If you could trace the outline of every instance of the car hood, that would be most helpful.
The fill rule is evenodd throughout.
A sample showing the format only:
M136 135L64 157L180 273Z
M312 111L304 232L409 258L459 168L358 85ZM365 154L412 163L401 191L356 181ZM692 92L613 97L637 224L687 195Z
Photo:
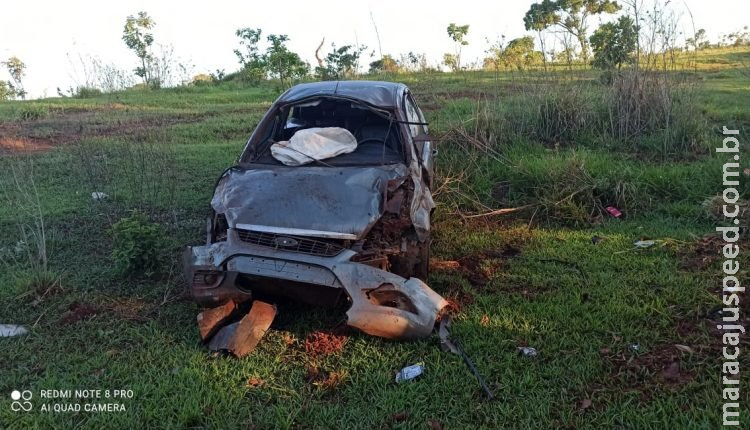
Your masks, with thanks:
M236 168L228 170L216 186L211 204L215 211L225 215L230 227L293 235L361 239L383 214L383 198L388 180L407 177L407 168L403 164L392 165L367 167L331 167L309 166L298 167L254 165L245 169Z

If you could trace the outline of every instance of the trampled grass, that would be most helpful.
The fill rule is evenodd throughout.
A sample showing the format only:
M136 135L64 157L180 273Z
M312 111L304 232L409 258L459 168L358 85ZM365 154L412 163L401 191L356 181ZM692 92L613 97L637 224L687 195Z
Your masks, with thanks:
M501 162L472 146L448 140L439 143L438 181L460 178L437 196L433 253L436 264L428 283L459 308L452 330L498 397L489 403L461 359L440 350L436 337L416 342L394 342L352 333L339 351L313 357L305 351L305 339L313 332L332 329L341 321L342 310L322 310L282 301L278 319L257 350L242 360L212 356L200 343L195 323L196 307L187 298L179 267L182 246L204 241L204 219L216 177L237 158L250 132L278 92L274 87L248 88L231 82L222 86L119 93L81 100L60 99L0 104L0 138L19 137L27 144L2 157L1 189L13 190L8 164L32 170L47 225L50 269L61 276L60 287L28 293L22 265L0 266L0 323L23 324L31 330L27 336L0 340L0 428L366 428L455 428L713 428L721 421L720 338L713 330L719 305L720 263L714 241L702 238L715 230L701 203L721 191L721 159L707 149L667 159L647 146L623 146L596 135L590 141L555 144L520 135L496 142ZM535 85L535 78L485 73L394 77L412 86L437 136L476 119L475 98L492 97L493 110L518 104L516 88ZM154 279L122 278L114 271L108 227L134 207L142 208L167 229L170 264ZM721 125L736 126L748 133L748 80L738 67L700 72L695 97L706 120L704 149L718 144ZM73 400L35 400L33 412L11 412L8 394L13 390L130 389L134 397L121 400L124 412L42 412L40 404L69 403ZM19 245L17 207L0 205L0 247L5 253ZM396 385L394 375L401 367L423 361L427 372L415 381ZM513 216L464 218L460 215L522 204L533 206ZM550 205L569 188L592 185L573 206ZM616 204L624 213L623 220L596 213L598 205ZM520 357L517 347L535 346L538 357ZM653 248L634 249L634 240L657 239ZM735 50L715 56L737 67ZM106 192L111 197L101 203L91 199L91 191ZM747 405L748 379L742 378L742 404ZM501 181L511 185L500 194L496 186ZM747 198L747 179L743 176L742 197ZM750 366L746 355L740 358L743 367Z

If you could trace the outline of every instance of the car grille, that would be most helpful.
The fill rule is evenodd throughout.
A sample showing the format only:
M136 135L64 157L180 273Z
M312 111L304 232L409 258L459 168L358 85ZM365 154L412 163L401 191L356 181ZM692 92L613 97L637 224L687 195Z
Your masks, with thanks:
M290 252L321 256L335 256L344 250L344 247L336 243L301 237L253 231L249 230L237 229L239 239L244 242ZM297 244L287 245L280 245L278 239L293 239Z

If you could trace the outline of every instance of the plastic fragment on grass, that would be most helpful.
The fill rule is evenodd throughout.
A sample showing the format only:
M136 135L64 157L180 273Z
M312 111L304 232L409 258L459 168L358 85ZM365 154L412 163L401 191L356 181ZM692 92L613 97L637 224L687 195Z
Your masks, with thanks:
M398 383L415 379L423 373L425 368L424 363L421 362L416 364L405 367L397 373L395 378L395 382Z
M538 351L535 348L531 347L518 347L519 355L529 358L535 357L538 355Z
M96 191L91 193L91 196L94 201L102 201L107 199L110 197L105 193Z
M616 218L618 218L622 216L622 215L621 211L616 208L612 206L609 206L605 208L608 213L612 216Z
M205 310L198 314L196 318L201 338L205 343L211 336L231 315L235 309L235 303L231 300L223 305Z
M29 332L25 327L17 325L9 324L0 324L0 337L14 337L23 335Z
M656 242L652 240L639 240L634 242L634 246L637 248L648 248L653 246L657 243Z
M255 300L248 314L243 317L240 321L226 326L219 330L209 342L209 349L216 351L227 351L231 353L236 357L241 358L253 351L261 339L269 329L273 320L276 316L277 310L275 305Z
M629 344L628 347L629 351L635 353L639 352L641 348L639 344L637 343L631 343L633 344Z

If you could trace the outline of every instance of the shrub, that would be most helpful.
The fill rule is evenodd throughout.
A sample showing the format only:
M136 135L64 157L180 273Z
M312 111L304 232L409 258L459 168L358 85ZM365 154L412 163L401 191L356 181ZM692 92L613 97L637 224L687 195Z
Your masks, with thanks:
M83 86L81 87L77 87L73 93L73 97L76 98L83 99L96 97L102 95L102 91L100 89L92 87L87 87Z
M567 143L574 142L584 134L591 121L588 107L590 103L585 97L580 87L573 87L564 89L556 93L552 93L540 99L537 121L535 125L537 135L542 141Z
M139 211L133 211L131 215L120 220L111 227L110 231L113 237L113 246L112 257L119 272L125 275L142 275L151 276L157 271L162 260L165 239L166 235L163 228L158 224L151 222L147 215Z
M49 115L49 110L47 106L39 104L23 104L17 112L17 116L19 120L25 121L29 121L43 119Z

